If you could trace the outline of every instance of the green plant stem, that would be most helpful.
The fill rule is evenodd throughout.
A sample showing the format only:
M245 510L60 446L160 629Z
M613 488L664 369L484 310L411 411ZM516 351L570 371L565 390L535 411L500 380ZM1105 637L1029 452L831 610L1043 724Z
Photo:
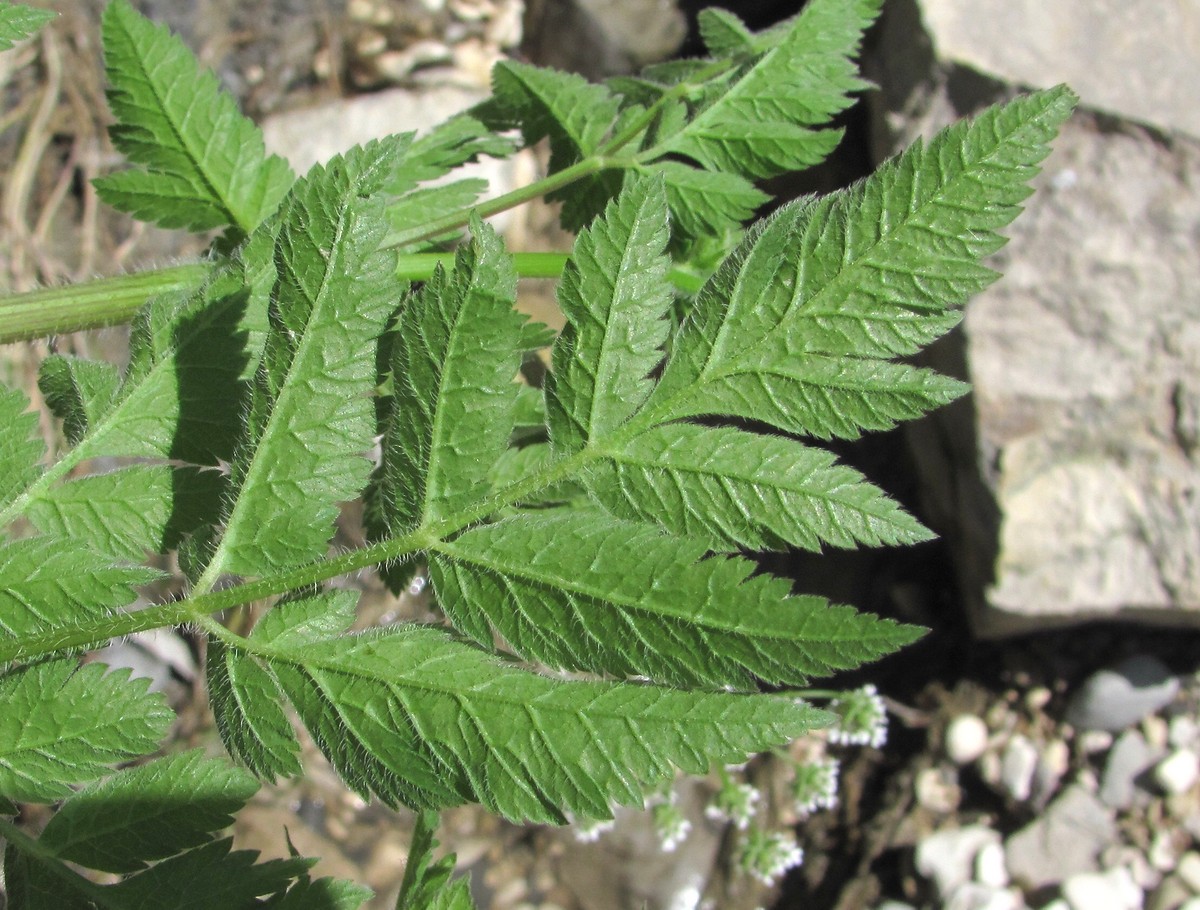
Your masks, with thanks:
M0 837L20 852L32 858L44 869L65 883L73 891L86 895L88 900L100 907L115 907L109 893L105 888L75 872L51 851L43 847L37 839L30 837L14 824L0 817Z
M47 288L0 299L0 344L42 337L54 334L126 323L147 299L162 294L186 290L199 286L213 266L208 263L193 263L81 283L59 288Z

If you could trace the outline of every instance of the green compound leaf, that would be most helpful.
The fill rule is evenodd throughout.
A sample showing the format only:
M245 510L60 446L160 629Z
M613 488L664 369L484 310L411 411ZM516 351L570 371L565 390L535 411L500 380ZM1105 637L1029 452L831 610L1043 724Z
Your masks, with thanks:
M857 54L863 33L878 14L880 0L812 0L794 20L783 37L744 72L736 75L725 90L707 99L707 103L666 146L665 151L690 157L712 170L761 178L807 167L824 159L840 139L839 130L813 130L850 105L850 94L870 86L857 76L853 58ZM732 20L722 19L725 42L741 38L731 33ZM710 17L710 36L714 20Z
M103 616L133 602L136 596L135 588L163 577L162 573L152 568L114 566L110 559L87 546L52 537L35 537L0 544L0 640L11 638L15 640L63 627L81 620Z
M44 360L39 369L39 386L51 411L63 421L63 428L69 443L75 446L86 436L88 429L102 418L110 409L116 399L121 380L116 368L107 362L89 361L71 356L53 355Z
M270 311L270 327L242 438L232 466L224 533L204 576L209 584L222 572L255 575L322 556L332 532L338 503L358 497L371 469L364 455L374 444L374 405L366 393L375 382L375 344L404 286L391 275L390 257L378 249L384 230L382 199L375 195L395 163L399 141L384 140L333 159L327 167L317 167L292 190L282 208L275 254L279 277Z
M824 713L789 699L682 691L635 684L561 682L504 665L498 659L429 628L411 627L375 631L273 653L269 663L319 746L352 789L420 808L436 808L473 800L508 818L561 823L571 816L607 819L613 803L640 803L642 787L670 778L676 766L690 773L705 773L711 763L742 761L749 754L792 739L828 719Z
M747 28L740 18L726 10L715 7L701 10L698 16L698 26L701 37L710 54L714 57L735 57L753 51L755 47L755 36Z
M1026 184L1048 151L1047 143L1074 105L1074 96L1065 87L1027 96L943 131L925 147L919 143L860 184L820 200L795 203L756 228L706 285L673 343L672 353L649 407L674 418L720 412L713 401L728 402L733 415L770 420L785 429L815 428L818 435L834 429L821 408L808 415L805 404L824 394L834 396L847 419L868 428L896 405L896 395L885 393L880 405L863 401L871 392L819 380L795 401L774 397L776 374L788 380L784 388L806 383L803 364L814 355L828 373L827 357L877 361L853 372L869 377L879 361L913 353L957 323L961 303L996 277L980 260L1004 243L996 231L1009 223L1030 191ZM957 394L957 385L932 383L934 399Z
M77 667L74 661L61 660L10 670L0 677L0 797L21 802L52 802L69 794L72 785L88 782L106 773L112 764L137 758L154 750L175 718L162 696L146 692L145 681L130 681L127 670L106 673L107 667L95 663Z
M590 493L617 516L656 524L675 534L700 540L713 550L802 548L819 552L823 543L844 548L910 544L931 539L931 533L855 470L835 464L834 455L783 438L747 433L737 429L673 424L643 433L599 463L586 479Z
M613 520L595 512L559 510L540 515L526 514L471 530L436 548L430 567L435 595L456 627L482 643L491 642L493 629L521 656L562 669L608 673L620 677L643 676L668 685L754 688L756 680L791 686L804 685L810 675L825 675L876 658L918 638L921 631L829 604L819 597L790 597L788 583L765 576L750 578L755 565L743 559L703 558L705 544L666 537L655 529Z
M266 155L261 131L239 112L233 98L221 90L214 73L201 69L192 53L164 27L157 26L137 13L127 0L116 0L105 9L102 25L110 104L117 121L110 131L115 146L144 170L125 171L95 181L101 197L118 209L168 228L186 228L197 232L230 225L246 236L274 211L294 179L283 159Z
M514 381L521 360L523 318L511 308L516 296L516 275L511 258L492 229L475 220L472 243L458 252L452 272L439 271L406 305L400 317L392 364L394 383L392 413L385 433L382 492L393 533L436 521L480 499L488 487L488 472L507 444L512 431L519 386Z
M164 758L120 772L71 796L51 819L38 842L59 858L107 872L128 873L144 869L148 861L165 858L209 841L213 833L232 825L233 816L260 787L256 779L220 760L206 759L199 750Z
M58 15L53 11L34 8L23 4L5 3L0 6L0 51L9 50L17 43L34 35L47 23Z
M631 183L607 208L604 216L579 235L559 287L558 300L568 323L553 348L553 371L548 381L546 398L550 436L556 452L569 453L585 447L592 437L608 434L639 408L652 389L648 375L662 358L661 348L670 330L666 319L673 297L666 275L670 263L664 252L668 238L666 197L661 182Z
M304 877L293 885L281 898L270 901L267 905L275 910L356 910L374 895L371 889L350 881L325 877L314 880Z

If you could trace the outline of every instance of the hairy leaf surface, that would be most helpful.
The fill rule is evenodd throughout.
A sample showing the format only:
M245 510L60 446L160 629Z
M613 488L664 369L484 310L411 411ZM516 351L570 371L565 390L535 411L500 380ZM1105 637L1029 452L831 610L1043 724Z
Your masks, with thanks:
M168 857L208 841L212 834L232 824L233 816L258 789L258 781L224 761L204 758L201 752L194 751L162 758L138 767L126 769L69 797L41 834L40 844L61 858L90 868L123 874L145 868L147 862Z
M106 673L107 668L95 662L78 668L73 660L61 660L10 670L0 677L0 797L17 801L51 802L69 794L71 785L88 782L104 774L113 763L137 758L155 749L175 716L160 695L146 692L144 681L130 681L128 671L120 670Z
M706 771L710 763L739 761L773 743L785 742L825 720L824 713L787 699L679 691L635 684L565 683L506 666L490 655L466 646L431 628L410 627L384 630L277 652L270 663L314 738L348 784L360 792L421 807L441 807L472 799L509 818L562 823L567 812L579 817L609 817L612 803L640 803L642 787L668 778L677 766L694 774Z
M28 411L29 401L25 395L15 390L0 389L0 509L6 510L41 474L40 462L46 448L38 435L38 421L36 413Z
M205 574L210 581L222 572L256 574L316 558L324 552L340 502L357 497L371 469L364 455L372 446L375 425L372 401L366 396L375 378L374 345L399 297L402 286L391 274L389 256L377 250L384 231L382 200L376 194L396 160L393 144L388 141L353 150L301 179L283 204L275 256L279 276L270 311L270 325L262 361L254 384L245 431L232 466L229 504L223 536Z
M488 485L488 471L509 441L519 387L514 381L520 363L523 319L511 308L516 296L516 274L509 255L492 229L475 221L472 242L458 253L452 272L438 271L422 290L410 298L400 317L392 365L394 381L392 413L384 439L383 490L393 533L435 522L480 499Z
M804 685L810 675L824 675L877 657L915 639L920 631L830 604L819 597L790 597L787 583L764 576L752 578L753 562L717 557L703 560L706 544L665 536L655 529L613 520L593 511L553 512L542 515L526 514L474 529L437 548L430 567L435 594L457 628L484 644L491 641L494 628L519 655L563 669L592 671L619 676L645 676L668 685L754 688L756 678L778 685Z
M879 489L867 483L859 472L836 464L833 454L782 438L748 433L735 429L672 424L642 433L627 445L608 454L587 476L588 489L603 505L621 517L655 523L674 533L699 540L714 550L802 548L819 552L823 543L843 547L911 544L931 538L930 533Z
M175 468L167 465L137 465L104 474L89 475L50 489L31 504L27 514L34 525L47 535L88 542L89 547L118 559L141 561L147 552L165 553L178 547L185 535L217 519L225 478L220 472L186 467Z
M666 317L673 298L666 277L669 261L665 254L668 235L666 196L660 182L632 185L608 206L604 216L579 235L559 286L558 299L567 323L553 349L553 372L548 381L546 398L550 436L556 452L569 453L584 447L595 436L606 436L636 410L650 393L649 373L658 364L669 327Z
M134 588L163 577L161 572L151 568L114 566L109 558L85 545L53 537L35 537L0 544L0 638L17 639L60 628L84 619L102 616L133 602L136 596Z
M804 398L794 402L768 398L758 374L777 364L803 363L810 355L881 360L912 353L949 329L959 318L958 306L995 277L979 260L1004 243L996 231L1009 223L1030 191L1026 183L1048 150L1046 144L1073 106L1074 95L1062 88L1029 95L942 132L925 147L919 143L857 186L816 201L794 203L755 229L700 293L691 315L679 331L653 403L673 417L714 413L713 399L743 401L736 414L755 409L763 420L783 411L788 427L805 425ZM863 426L875 421L867 407L860 407Z
M102 23L110 106L118 121L110 130L115 147L146 169L121 172L95 181L98 190L106 202L139 218L170 228L179 226L196 232L230 225L246 236L276 209L294 179L286 163L277 156L266 156L261 131L238 111L235 100L221 89L213 72L201 69L189 50L164 27L157 26L137 13L127 0L114 0L105 10Z

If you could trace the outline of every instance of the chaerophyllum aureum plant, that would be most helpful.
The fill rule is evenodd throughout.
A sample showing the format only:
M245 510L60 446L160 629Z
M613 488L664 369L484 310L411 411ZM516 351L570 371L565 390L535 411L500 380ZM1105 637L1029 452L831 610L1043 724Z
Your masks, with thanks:
M301 736L310 737L352 791L420 814L399 908L469 908L467 884L430 856L438 810L473 801L508 819L547 823L601 821L675 778L736 764L831 723L830 694L810 681L873 660L916 639L920 630L793 591L790 582L757 571L749 555L771 550L913 543L930 535L914 518L819 444L893 426L962 395L963 384L903 361L956 324L962 303L996 277L980 260L996 250L1074 97L1065 87L1021 97L916 145L855 186L753 218L769 200L755 182L822 161L841 137L828 123L864 86L852 62L879 0L812 0L796 18L756 35L725 11L701 18L709 54L599 84L513 61L496 66L491 99L419 137L405 132L351 151L297 179L177 39L117 0L102 17L114 143L132 165L97 182L102 199L142 220L217 236L205 261L11 297L0 304L0 338L6 341L132 319L129 361L124 367L55 354L41 364L39 386L67 441L51 464L25 392L0 391L0 743L0 828L9 908L354 908L370 893L353 882L312 878L304 857L261 862L220 834L261 783L302 775ZM113 638L165 627L186 627L203 653L208 701L228 758L170 747L171 709L141 681L85 656ZM445 621L356 628L356 590L330 583L375 566L395 590L421 572ZM512 255L483 218L541 195L558 201L577 242L569 256ZM504 156L546 139L551 153L545 179L492 199L479 179L444 179L479 155ZM561 332L530 324L514 307L519 276L560 274ZM796 778L797 801L810 809L830 802L836 770L816 762ZM6 46L38 29L47 14L8 3L0 7L0 39ZM740 825L753 811L753 794L724 771L715 809ZM341 504L363 499L363 547L330 546ZM169 566L179 567L182 595L146 604ZM747 856L771 847L760 831L745 841ZM548 347L548 371L528 367Z

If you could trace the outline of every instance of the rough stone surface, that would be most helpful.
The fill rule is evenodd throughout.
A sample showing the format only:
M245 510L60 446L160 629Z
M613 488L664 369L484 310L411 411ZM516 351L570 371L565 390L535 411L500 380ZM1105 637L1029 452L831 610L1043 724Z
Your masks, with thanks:
M1117 839L1117 830L1110 811L1094 796L1079 785L1072 785L1048 806L1042 815L1007 839L1005 849L1008 871L1015 882L1029 889L1036 889L1060 883L1074 874L1098 871L1097 859L1100 853Z
M527 32L524 48L531 58L543 64L579 72L593 79L635 71L648 64L668 58L680 47L686 35L687 23L675 0L527 0Z
M1191 93L1179 89L1196 79L1196 62L1200 55L1200 5L1193 3L1163 3L1158 0L1057 0L1053 3L1024 0L922 0L922 15L941 59L960 63L1020 85L1052 85L1063 81L1073 86L1088 106L1167 130L1176 129L1200 138L1200 112Z
M1100 670L1089 676L1072 695L1065 716L1066 721L1079 729L1117 732L1135 724L1169 704L1176 697L1181 683L1161 661L1151 655L1134 655L1109 668Z
M963 885L971 880L976 858L982 849L991 844L999 843L1000 837L996 831L980 825L974 825L968 827L942 830L932 834L922 840L916 850L916 867L919 873L933 881L939 895L946 899Z
M1106 760L1100 783L1099 796L1102 802L1116 809L1126 809L1133 805L1137 792L1136 782L1155 762L1162 754L1150 746L1142 735L1134 730L1128 730L1117 739Z
M943 410L912 433L930 513L953 547L978 632L997 635L1102 617L1140 618L1200 625L1200 224L1200 143L1179 133L1165 135L1088 111L1086 94L1081 112L1066 124L1005 249L991 260L1005 278L968 304L962 331L933 348L930 363L973 382L975 396ZM935 56L945 46L923 30L922 15L950 4L931 0L896 0L885 18L874 75L884 89L877 112L877 158L1016 91L999 80L1016 76L973 58L968 66ZM975 20L1001 55L1051 33L1042 22L1016 33L972 4L960 8L962 18ZM1062 77L1030 73L1020 80L1039 88ZM1107 56L1093 51L1089 63Z

